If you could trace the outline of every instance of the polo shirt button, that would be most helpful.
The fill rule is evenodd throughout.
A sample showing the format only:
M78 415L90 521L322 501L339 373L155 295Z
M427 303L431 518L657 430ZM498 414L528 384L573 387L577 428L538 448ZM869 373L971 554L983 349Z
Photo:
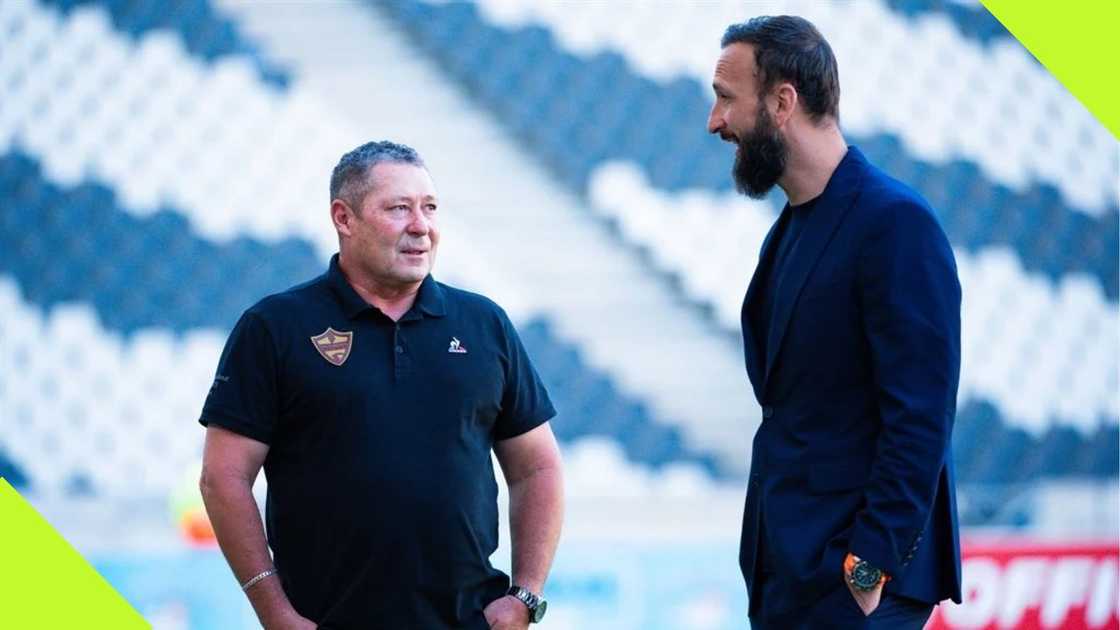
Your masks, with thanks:
M765 406L763 409L763 417L767 419L771 418L773 415L773 408L770 406Z

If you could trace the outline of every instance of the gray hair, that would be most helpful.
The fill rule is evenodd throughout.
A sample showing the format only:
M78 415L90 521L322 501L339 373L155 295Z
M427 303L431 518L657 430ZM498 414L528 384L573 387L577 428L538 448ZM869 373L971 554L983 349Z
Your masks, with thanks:
M374 186L372 179L369 175L370 169L377 164L386 162L410 164L422 168L427 168L416 150L408 146L388 141L375 141L366 143L343 155L333 170L330 182L330 193L332 202L336 199L342 199L356 211L360 209L361 202Z

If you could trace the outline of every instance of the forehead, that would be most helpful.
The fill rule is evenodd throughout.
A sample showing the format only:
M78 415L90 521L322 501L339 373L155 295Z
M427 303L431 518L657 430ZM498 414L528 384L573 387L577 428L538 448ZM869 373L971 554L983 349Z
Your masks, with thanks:
M727 88L748 87L753 85L756 78L756 70L754 49L753 45L744 43L732 43L722 49L720 56L716 63L713 82L721 87Z
M381 162L373 166L368 173L373 187L371 197L381 199L389 197L436 197L436 191L434 183L426 168L403 162Z

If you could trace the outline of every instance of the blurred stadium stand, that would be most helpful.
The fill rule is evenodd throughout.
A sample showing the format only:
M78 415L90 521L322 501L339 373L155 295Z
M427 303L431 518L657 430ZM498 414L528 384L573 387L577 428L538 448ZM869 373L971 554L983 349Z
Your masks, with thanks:
M1003 40L1011 36L998 20L978 3L969 3L956 0L887 0L886 5L891 9L916 20L928 16L947 18L952 21L960 35L978 40L985 43Z
M732 192L729 148L705 133L711 67L723 27L747 16L739 3L626 5L486 0L474 4L388 0L317 7L194 0L16 1L0 1L0 475L22 490L83 550L135 551L136 544L92 523L90 505L112 505L144 522L165 523L161 504L200 457L202 430L194 424L228 330L240 312L260 297L319 274L336 244L325 209L329 171L343 152L372 137L388 137L417 146L431 167L447 208L437 278L491 295L510 311L561 412L554 425L566 453L576 536L640 521L643 536L692 538L689 528L736 529L751 436L760 418L742 367L738 333L740 304L763 238L783 199L754 202ZM875 162L928 197L955 247L965 292L962 383L954 442L962 518L972 532L1000 531L1051 537L1116 537L1120 451L1118 143L985 10L955 1L752 4L752 12L797 12L817 22L840 58L845 134ZM684 616L640 627L720 627L713 612L738 605L734 599L680 605ZM560 586L591 600L615 589L563 580L587 568L558 562ZM175 538L155 535L140 546L166 551ZM124 562L102 569L133 585ZM621 611L617 628L647 616ZM581 509L580 496L605 499Z
M205 0L177 0L171 3L155 0L47 0L44 4L54 6L65 15L84 7L100 7L107 11L116 31L137 40L154 31L167 30L175 33L186 50L193 56L209 61L223 57L238 56L251 59L262 81L281 89L288 87L290 77L287 71L259 54L257 47L242 36L234 22L218 12Z

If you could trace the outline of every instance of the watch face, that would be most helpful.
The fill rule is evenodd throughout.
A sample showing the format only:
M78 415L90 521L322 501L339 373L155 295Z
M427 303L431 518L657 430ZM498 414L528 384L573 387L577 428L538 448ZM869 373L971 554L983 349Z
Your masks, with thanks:
M852 570L851 579L854 586L862 590L872 590L878 585L882 577L882 572L865 561L862 561L855 564Z
M547 602L543 600L540 600L536 608L531 611L531 623L539 623L543 618L547 609Z

